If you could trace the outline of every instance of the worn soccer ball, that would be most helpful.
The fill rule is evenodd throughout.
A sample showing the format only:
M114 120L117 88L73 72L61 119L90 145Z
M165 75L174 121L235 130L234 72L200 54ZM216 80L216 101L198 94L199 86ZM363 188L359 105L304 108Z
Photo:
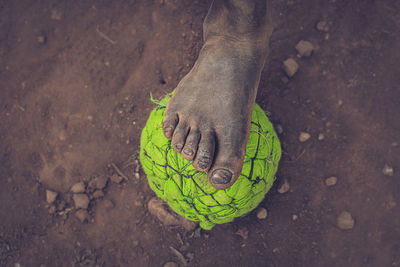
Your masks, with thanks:
M152 111L141 136L140 161L145 172L150 186L159 197L169 204L174 211L190 220L199 222L201 227L208 230L217 224L231 222L235 218L244 215L254 209L263 199L275 180L275 175L281 155L280 143L271 123L261 108L256 103L253 109L249 138L241 174L235 183L230 188L223 190L217 190L209 182L206 173L198 171L192 166L192 162L184 159L180 153L175 152L170 141L163 134L162 124L165 113L166 105L171 97L171 93L162 100L157 102L158 106Z

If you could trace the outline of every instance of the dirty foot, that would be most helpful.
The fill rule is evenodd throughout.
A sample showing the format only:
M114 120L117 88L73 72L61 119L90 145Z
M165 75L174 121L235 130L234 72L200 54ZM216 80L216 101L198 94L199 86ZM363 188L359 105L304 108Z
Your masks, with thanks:
M175 150L188 160L193 160L193 166L200 171L208 172L209 181L216 189L225 189L231 186L240 175L244 158L246 145L248 141L251 117L261 70L263 66L256 51L243 45L239 45L225 40L218 40L211 43L206 43L202 49L199 57L193 68L186 77L184 77L177 87L175 93L168 104L163 126L165 136L170 139Z
M165 136L170 139L175 150L188 160L193 160L193 165L198 171L208 172L208 178L211 184L217 189L225 189L231 186L237 179L241 173L246 147L248 141L252 110L254 105L261 72L265 59L268 41L271 31L267 18L266 0L260 0L247 1L242 0L234 1L214 1L204 23L204 37L205 41L198 58L190 72L181 80L167 106L166 113L163 123L163 128Z

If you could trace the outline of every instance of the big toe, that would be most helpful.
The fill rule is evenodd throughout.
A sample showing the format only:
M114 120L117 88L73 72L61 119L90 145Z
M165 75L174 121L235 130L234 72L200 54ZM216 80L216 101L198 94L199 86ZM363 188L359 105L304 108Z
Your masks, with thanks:
M215 158L214 163L208 173L208 177L209 181L216 189L223 190L228 188L234 184L240 175L242 169L243 163L244 155L238 147L228 146L223 147L219 146Z
M214 184L223 185L228 184L231 182L232 178L232 173L230 170L224 169L215 169L211 175L211 178Z

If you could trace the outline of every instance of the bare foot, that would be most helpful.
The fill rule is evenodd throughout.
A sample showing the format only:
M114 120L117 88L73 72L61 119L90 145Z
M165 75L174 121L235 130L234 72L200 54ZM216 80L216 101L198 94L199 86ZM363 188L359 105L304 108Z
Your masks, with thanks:
M218 9L230 9L217 0L211 8L205 22L205 43L200 52L199 56L192 69L180 82L167 106L163 127L165 136L170 139L175 150L188 160L193 160L193 165L198 171L208 172L208 178L211 184L217 189L225 189L231 186L237 179L241 173L246 147L248 141L252 109L254 104L261 72L264 64L266 46L260 45L260 35L255 31L243 38L237 35L222 36L216 32L218 24L223 24L224 20L215 12L223 12ZM262 40L266 39L265 33L261 34ZM232 21L234 25L242 22Z

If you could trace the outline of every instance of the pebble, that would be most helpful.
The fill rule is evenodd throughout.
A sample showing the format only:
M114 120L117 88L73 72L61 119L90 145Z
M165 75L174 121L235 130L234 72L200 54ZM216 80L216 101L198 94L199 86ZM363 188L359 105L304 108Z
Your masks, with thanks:
M179 265L177 263L173 262L168 262L164 264L164 267L179 267Z
M138 172L135 173L135 178L138 179L140 179L140 173Z
M282 134L283 132L283 128L281 124L277 124L275 127L276 131L278 134Z
M46 37L42 35L40 36L38 36L37 39L38 43L41 43L42 44L46 42Z
M51 205L48 210L49 214L54 214L56 211L56 207L53 205Z
M116 174L115 174L111 176L110 179L112 182L117 183L118 183L118 184L122 182L123 179L124 178Z
M393 176L394 172L393 167L390 166L386 164L385 165L382 171L384 175L389 176Z
M261 207L262 208L258 208L257 213L257 218L261 220L263 220L267 218L267 211L266 209Z
M76 210L75 215L82 223L85 222L89 221L90 217L88 212L86 211L88 210L86 210L81 209L77 211Z
M286 77L282 77L281 80L284 84L287 84L289 81L290 80Z
M104 207L107 209L111 209L115 207L114 203L110 200L104 200Z
M314 51L314 47L311 42L307 41L305 41L301 40L295 47L298 52L299 56L302 57L307 57L311 56L312 52Z
M324 21L319 21L321 22L318 22L316 26L317 30L324 32L328 32L329 31L329 27L328 22Z
M318 136L318 140L321 141L325 139L325 138L324 134L320 133Z
M248 238L249 232L247 228L241 228L235 233L240 236L241 236L243 240L247 240Z
M180 225L183 227L188 231L192 231L196 227L196 223L174 213L168 211L165 203L163 200L153 197L148 203L148 208L149 212L165 225Z
M51 19L56 20L61 20L62 16L61 12L57 11L59 10L54 9L52 10L51 11Z
M294 76L297 71L298 71L299 67L297 63L294 59L290 58L283 62L283 67L288 77L290 77Z
M58 195L58 193L50 190L46 190L46 199L47 203L51 204L54 203L54 202L56 199Z
M295 214L292 215L292 220L295 221L298 219L298 216Z
M309 133L305 132L301 132L299 136L299 141L302 142L306 142L309 138L310 140L311 135Z
M104 194L102 190L97 190L93 193L92 197L93 195L93 198L97 199L98 198L104 197Z
M337 177L331 176L333 177L329 177L325 179L325 182L326 186L332 186L336 184L337 182Z
M194 253L190 252L187 252L189 253L185 253L187 254L185 255L188 260L188 261L192 261L194 258Z
M278 188L278 192L282 194L283 194L289 191L290 187L290 185L286 179L284 179L284 181L282 185Z
M107 184L108 180L108 177L104 176L99 176L91 179L88 185L91 189L97 189L101 190L105 188Z
M337 224L340 229L344 230L348 230L353 228L355 223L354 219L353 219L351 214L349 212L345 211L343 211L339 216L337 220Z
M80 182L75 184L71 187L70 191L73 193L83 193L85 190L85 184L82 182Z
M85 194L75 194L73 195L73 199L75 206L75 208L80 209L87 209L90 201L89 200L88 196Z

